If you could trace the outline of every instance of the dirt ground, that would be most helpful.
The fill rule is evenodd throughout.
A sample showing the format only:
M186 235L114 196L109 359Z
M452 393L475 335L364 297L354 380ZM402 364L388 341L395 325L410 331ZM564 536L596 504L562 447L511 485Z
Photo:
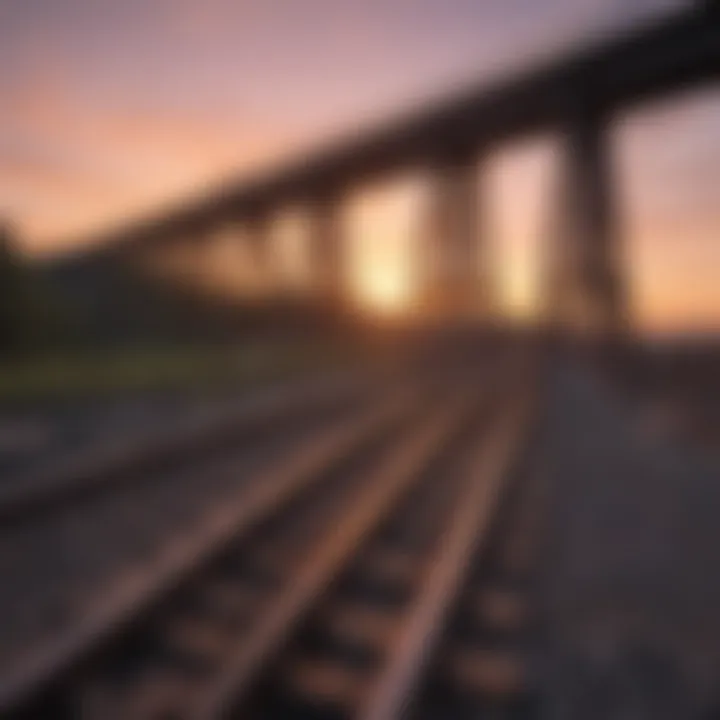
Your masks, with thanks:
M542 619L542 651L539 665L545 718L570 719L684 720L719 717L720 690L720 462L653 432L633 413L633 409L594 376L568 364L552 372L543 434L541 466L549 488L547 529L539 591Z

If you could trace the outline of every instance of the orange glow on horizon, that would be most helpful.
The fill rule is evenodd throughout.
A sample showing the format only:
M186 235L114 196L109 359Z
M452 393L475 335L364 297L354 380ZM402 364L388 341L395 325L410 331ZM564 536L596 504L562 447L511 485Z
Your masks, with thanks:
M391 314L395 315L404 313L409 310L411 302L409 289L402 281L398 273L393 271L393 267L381 266L374 269L368 269L359 282L360 287L357 293L357 300L369 309L384 314Z
M351 295L363 308L382 314L400 315L408 313L412 308L418 294L415 254L418 250L416 225L422 199L422 187L416 182L401 181L391 185L375 187L359 194L348 204L346 221L349 240L346 264Z

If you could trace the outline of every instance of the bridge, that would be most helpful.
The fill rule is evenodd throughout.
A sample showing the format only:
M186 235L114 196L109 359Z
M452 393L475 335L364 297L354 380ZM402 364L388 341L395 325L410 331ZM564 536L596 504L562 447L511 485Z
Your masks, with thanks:
M270 219L289 207L302 209L309 220L308 236L318 293L332 303L343 299L343 226L339 219L344 202L361 183L383 178L411 168L429 175L433 188L421 252L425 258L421 292L424 306L452 312L478 310L483 298L488 299L487 274L482 272L483 212L479 209L476 165L496 147L533 134L557 133L563 142L562 179L556 193L557 219L548 255L547 310L559 321L604 329L619 329L628 319L625 282L620 260L610 141L612 123L623 111L654 98L717 82L720 62L720 34L716 2L703 2L693 6L505 80L478 89L305 156L286 166L237 186L229 185L187 204L94 239L107 255L150 255L190 243L201 257L220 229L243 228L250 237L254 252L263 256Z

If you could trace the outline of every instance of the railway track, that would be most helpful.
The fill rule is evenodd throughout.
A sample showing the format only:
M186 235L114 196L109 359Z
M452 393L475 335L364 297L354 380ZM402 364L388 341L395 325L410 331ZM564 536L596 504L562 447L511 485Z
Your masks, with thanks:
M152 464L106 481L104 473L92 477L86 490L80 494L72 479L67 494L61 493L59 483L49 486L52 500L30 493L37 501L18 507L0 523L0 616L12 620L0 624L0 677L4 676L7 666L37 643L45 640L48 630L71 625L100 605L96 590L117 577L119 582L138 565L151 567L159 550L176 534L194 533L202 520L215 507L237 496L244 496L258 483L265 483L279 456L296 462L304 450L332 430L362 433L362 415L372 411L373 393L360 400L344 398L306 409L305 415L278 416L272 427L260 427L226 444L213 444L205 454L194 450L169 464Z
M475 564L498 531L496 520L508 492L511 462L523 442L528 389L500 362L490 382L469 384L455 373L422 391L397 388L363 412L311 429L277 461L254 473L253 483L206 515L199 526L175 539L151 562L121 574L86 606L91 610L33 647L0 675L0 713L1 717L103 718L332 717L396 718L425 685L420 679L433 672L433 658L444 650L455 607L475 577Z
M431 660L442 647L446 627L457 601L472 578L473 561L490 539L501 501L508 490L511 466L524 427L517 397L506 397L470 427L440 465L424 475L408 498L369 536L302 625L296 629L254 685L229 682L209 702L204 699L199 710L187 715L194 718L244 717L253 718L303 718L380 720L400 717L413 708L417 693L423 692ZM449 717L443 704L430 717Z
M514 468L506 477L503 492L494 498L494 514L484 518L484 529L467 561L464 583L457 590L448 608L441 631L436 634L432 656L422 671L422 686L413 698L406 694L409 710L406 714L407 720L429 720L433 719L462 720L466 718L489 717L495 720L527 720L538 716L541 680L536 657L541 640L535 594L539 568L539 552L542 545L548 486L536 467L528 462L533 457L535 437L531 430L522 456L516 458Z
M374 378L344 376L322 381L314 380L304 385L284 386L263 392L241 403L235 402L209 407L186 418L180 418L168 427L93 447L52 462L47 466L14 473L4 478L0 490L0 521L4 527L17 520L26 521L28 516L48 510L55 513L61 503L76 503L79 499L93 494L106 493L115 486L126 486L134 480L144 481L148 474L177 467L242 443L252 442L278 424L304 420L311 414L347 406L372 389Z

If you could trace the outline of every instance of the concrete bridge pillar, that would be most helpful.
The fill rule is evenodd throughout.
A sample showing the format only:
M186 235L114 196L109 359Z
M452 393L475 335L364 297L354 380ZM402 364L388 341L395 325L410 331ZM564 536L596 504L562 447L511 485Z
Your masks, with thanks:
M255 215L246 221L243 239L248 245L255 282L258 288L263 290L266 295L274 290L273 285L275 279L272 240L270 229L270 219L265 215Z
M479 313L486 304L488 289L482 272L479 239L478 174L474 154L456 157L444 158L432 167L432 185L429 203L429 217L424 229L425 241L422 245L421 269L424 303L431 314L444 316L449 315L468 317Z
M310 263L316 295L319 301L336 310L346 300L345 275L345 233L343 227L340 198L333 196L324 196L311 201L308 214L308 234Z
M556 235L549 261L548 289L551 316L562 324L594 334L623 334L627 327L628 312L622 267L612 173L612 161L607 119L597 116L580 116L573 119L567 131L560 182L559 213L556 219Z

